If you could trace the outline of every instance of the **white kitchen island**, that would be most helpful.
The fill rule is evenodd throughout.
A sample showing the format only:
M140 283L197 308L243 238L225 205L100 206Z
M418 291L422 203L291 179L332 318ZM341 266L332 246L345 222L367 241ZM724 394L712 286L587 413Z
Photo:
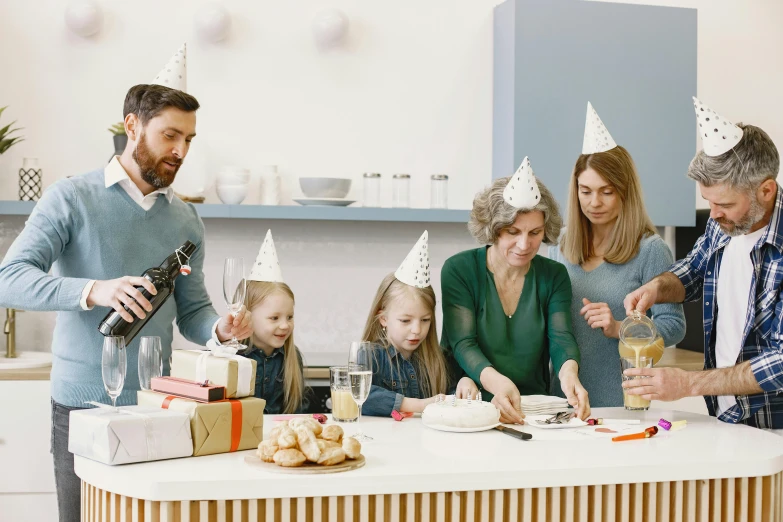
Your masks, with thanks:
M533 434L534 440L523 442L493 430L479 433L444 433L425 428L417 417L398 422L391 419L363 417L361 428L375 439L363 446L367 465L357 470L329 475L296 475L271 473L244 463L245 452L111 467L76 456L75 468L83 483L83 520L90 521L366 521L499 521L503 520L546 521L783 521L783 437L747 427L728 425L706 416L663 410L630 413L622 409L594 409L593 417L642 419L638 432L662 418L688 421L686 430L663 432L650 439L613 443L609 435L597 435L592 428L544 430L526 426L518 428ZM272 417L266 416L265 433L273 427ZM356 429L350 424L343 426L349 435Z

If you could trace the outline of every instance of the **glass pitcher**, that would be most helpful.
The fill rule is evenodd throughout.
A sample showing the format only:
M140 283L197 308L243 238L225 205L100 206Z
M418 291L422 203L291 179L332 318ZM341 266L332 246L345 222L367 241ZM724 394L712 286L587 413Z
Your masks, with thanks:
M628 317L621 323L619 333L620 341L618 346L620 357L633 357L638 361L639 357L651 357L653 365L657 363L663 355L664 345L663 339L658 333L657 329L653 321L648 317L640 312L635 310L632 315Z

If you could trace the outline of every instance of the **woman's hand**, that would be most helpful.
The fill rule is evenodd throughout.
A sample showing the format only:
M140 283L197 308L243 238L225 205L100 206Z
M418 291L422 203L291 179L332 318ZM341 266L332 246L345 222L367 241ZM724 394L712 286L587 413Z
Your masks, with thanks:
M575 410L578 417L582 420L586 420L590 414L590 408L587 390L582 386L578 376L578 366L575 360L568 360L563 365L559 373L559 377L561 384L561 388L566 397L568 402Z
M521 410L521 398L519 390L511 380L501 374L491 367L486 367L481 374L481 380L483 387L494 395L491 402L500 412L500 422L505 423L524 424L524 416Z
M472 379L466 376L461 378L457 385L455 393L457 398L462 399L475 399L478 394L478 388Z
M590 327L594 329L601 328L605 336L609 338L619 338L620 325L620 321L615 320L607 303L594 303L583 297L583 308L579 311Z

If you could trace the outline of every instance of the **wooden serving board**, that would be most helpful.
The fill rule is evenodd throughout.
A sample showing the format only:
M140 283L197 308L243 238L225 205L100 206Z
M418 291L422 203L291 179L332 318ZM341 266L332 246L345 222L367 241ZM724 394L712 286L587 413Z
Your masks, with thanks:
M287 467L279 466L274 463L268 463L263 461L255 455L248 455L243 458L246 463L272 473L295 474L328 474L348 471L360 468L365 465L365 459L364 455L360 455L357 459L347 459L340 464L329 466L320 465L308 462L298 467Z

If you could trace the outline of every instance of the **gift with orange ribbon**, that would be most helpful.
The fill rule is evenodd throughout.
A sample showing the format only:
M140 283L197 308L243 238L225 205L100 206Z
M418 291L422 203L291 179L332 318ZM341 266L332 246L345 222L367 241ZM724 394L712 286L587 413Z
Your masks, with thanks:
M263 423L265 400L252 397L202 403L177 396L142 390L138 392L138 404L143 406L163 408L168 410L185 412L190 416L191 428L194 449L193 456L199 456L237 451L256 448L263 439Z

